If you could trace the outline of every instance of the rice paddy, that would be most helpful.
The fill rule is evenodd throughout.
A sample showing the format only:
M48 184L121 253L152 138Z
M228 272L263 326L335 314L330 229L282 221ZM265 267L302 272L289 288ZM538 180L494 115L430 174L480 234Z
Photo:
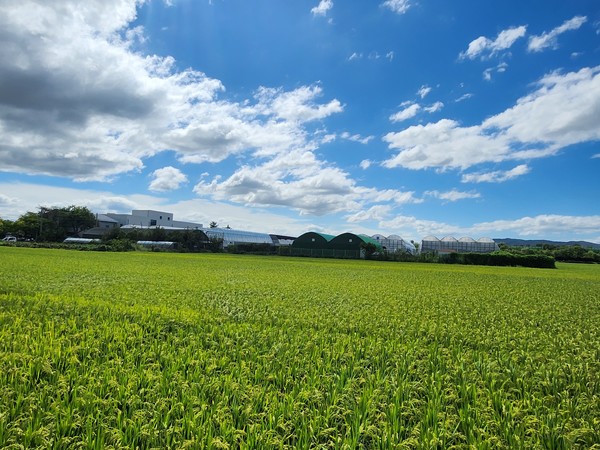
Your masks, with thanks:
M430 449L600 448L600 265L558 264L556 270L201 254L129 253L101 253L0 247L0 448L241 448Z

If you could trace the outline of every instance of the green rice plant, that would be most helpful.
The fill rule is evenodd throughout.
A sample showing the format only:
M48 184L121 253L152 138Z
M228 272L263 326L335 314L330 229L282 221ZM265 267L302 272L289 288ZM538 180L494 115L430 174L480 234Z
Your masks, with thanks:
M556 270L330 260L214 254L96 253L0 247L0 447L5 448L404 448L557 448L600 448L600 266L558 264Z

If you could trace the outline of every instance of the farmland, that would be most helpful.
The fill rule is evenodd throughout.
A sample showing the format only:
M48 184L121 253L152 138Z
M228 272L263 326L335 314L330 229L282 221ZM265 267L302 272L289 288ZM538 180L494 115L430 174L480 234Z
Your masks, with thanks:
M502 268L252 256L142 253L101 253L0 247L0 448L208 448L600 448L600 265L557 264L557 269Z

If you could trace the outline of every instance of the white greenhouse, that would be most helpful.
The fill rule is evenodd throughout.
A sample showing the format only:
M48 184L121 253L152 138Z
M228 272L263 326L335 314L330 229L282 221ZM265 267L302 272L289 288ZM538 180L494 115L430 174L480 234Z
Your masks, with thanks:
M441 240L434 236L428 236L422 239L420 250L421 253L479 253L489 253L499 250L498 245L492 239L485 237L476 240L470 237L463 237L457 240L455 237L449 236L442 238Z
M380 234L376 234L371 237L378 242L387 252L391 253L402 252L406 252L412 254L416 254L416 247L410 242L397 235L391 235L387 237Z
M273 239L269 234L256 232L237 230L225 228L206 228L202 230L207 235L209 239L223 239L223 247L225 248L231 245L246 244L265 244L274 245Z

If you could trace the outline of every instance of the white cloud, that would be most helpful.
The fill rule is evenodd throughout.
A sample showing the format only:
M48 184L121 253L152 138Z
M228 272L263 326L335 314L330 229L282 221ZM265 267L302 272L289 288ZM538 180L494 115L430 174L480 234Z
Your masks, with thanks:
M343 139L363 144L367 144L372 140L375 138L372 135L364 137L359 134L351 134L348 132L344 132L339 136Z
M453 189L449 191L441 192L436 190L430 191L426 191L425 195L433 197L442 200L453 202L466 199L473 199L481 197L480 193L474 192L466 192Z
M502 171L484 172L465 174L462 177L461 182L466 183L480 183L484 182L495 183L504 182L526 174L530 172L529 165L523 164L515 167L507 171Z
M425 96L426 96L431 92L432 88L426 85L422 85L420 89L417 91L417 95L419 95L422 100Z
M441 237L449 235L455 236L488 237L496 238L507 237L538 238L568 240L572 238L594 240L600 227L600 216L576 216L554 215L540 215L532 217L525 217L512 220L499 220L477 223L470 226L461 226L435 221L421 219L411 216L404 216L400 215L388 220L383 220L378 224L381 229L390 229L403 236L412 236L423 237L429 235Z
M390 60L388 61L392 61L393 60L395 55L394 52L395 51L390 51L386 53L386 58Z
M343 111L343 107L339 101L335 99L326 104L316 104L314 100L322 95L322 88L316 86L304 86L288 92L278 89L261 87L257 92L256 97L259 101L258 110L267 114L273 114L276 118L287 120L294 123L304 123L313 121L323 119L333 114L338 113Z
M486 37L481 36L474 40L470 43L467 50L459 55L461 59L474 59L478 57L484 58L488 58L497 54L502 51L509 49L518 39L525 36L527 26L520 26L507 29L500 32L494 41Z
M353 52L348 59L350 61L361 59L363 58L363 53Z
M593 155L592 158L600 158L600 153Z
M369 168L372 164L372 161L367 159L360 161L360 167L365 170ZM600 156L600 155L596 155L599 156Z
M402 110L391 115L389 118L390 121L395 123L407 120L413 117L420 111L421 107L418 103L412 103L408 106L407 106Z
M483 75L484 80L489 81L491 81L493 72L500 73L505 73L508 67L508 63L502 62L499 64L495 67L488 68L484 70Z
M17 183L0 183L0 191L11 191L12 201L4 204L0 202L0 217L15 220L27 211L37 211L40 206L57 207L69 206L75 203L73 199L77 199L76 203L80 206L85 206L96 212L113 212L122 213L129 212L133 209L145 209L152 208L159 209L163 199L147 195L133 194L125 196L115 194L111 192L69 188L19 182Z
M7 207L13 205L17 205L18 203L18 199L2 194L0 194L0 207Z
M186 183L188 180L185 174L178 169L171 166L169 166L156 170L151 174L154 178L149 186L149 190L156 192L163 192L172 191L180 188L182 184Z
M385 0L381 5L389 9L393 12L399 14L403 14L407 12L411 5L409 0Z
M557 38L559 35L567 31L576 30L580 28L587 20L587 16L576 16L566 21L561 25L553 29L549 32L546 32L540 35L533 36L529 37L528 50L532 52L539 52L549 48L555 49L558 47Z
M560 149L573 144L600 140L600 130L597 125L597 119L600 115L600 66L566 74L554 73L547 75L538 82L537 89L530 94L519 99L513 107L487 119L479 125L465 127L453 120L443 119L435 123L412 126L398 132L387 133L383 138L390 148L399 149L398 153L383 164L387 167L402 167L414 169L436 168L445 169L455 168L466 169L476 164L543 157L554 154Z
M319 4L311 9L311 13L315 16L325 16L329 10L333 9L333 1L331 0L321 0Z
M470 228L480 233L491 233L512 232L516 233L520 236L528 236L551 237L554 235L564 234L566 229L571 235L588 236L597 232L600 227L600 216L574 216L552 215L540 215L533 217L525 217L514 220L498 220L476 224Z
M363 211L359 211L354 214L350 215L346 217L347 222L351 223L355 223L374 220L379 221L383 220L388 217L392 210L392 207L388 205L376 205Z
M444 103L440 101L438 101L433 104L427 107L422 108L427 112L430 113L434 113L439 111L444 108Z
M473 94L471 93L466 93L456 99L455 101L456 103L461 102L468 99L473 97Z
M458 122L446 118L434 123L412 126L402 131L389 133L382 138L388 143L390 148L400 149L400 153L382 163L386 167L391 168L400 166L411 169L424 169L429 167L452 168L460 168L465 169L475 164L492 161L499 161L509 157L510 149L506 139L496 138L487 135L478 127L461 127Z
M146 56L131 49L143 38L143 28L129 28L136 17L136 8L140 2L133 0L89 0L84 3L71 0L56 2L25 1L0 3L0 27L2 34L0 77L0 159L8 162L2 166L3 171L60 176L82 181L109 179L119 174L143 169L144 159L168 149L175 151L180 160L186 162L220 161L242 152L266 155L306 145L309 137L303 124L343 111L343 105L336 99L321 104L316 101L322 94L320 86L303 86L288 92L278 89L260 88L254 101L231 102L218 97L225 91L222 83L194 70L178 71L173 57Z
M360 186L345 172L318 160L310 150L300 149L287 153L283 153L259 165L242 167L229 177L223 180L217 177L210 181L204 179L193 189L198 195L209 196L218 200L225 200L253 206L284 206L297 210L303 215L309 214L316 215L332 214L342 212L355 212L378 203L387 203L400 204L417 202L412 193L393 190L381 190Z

